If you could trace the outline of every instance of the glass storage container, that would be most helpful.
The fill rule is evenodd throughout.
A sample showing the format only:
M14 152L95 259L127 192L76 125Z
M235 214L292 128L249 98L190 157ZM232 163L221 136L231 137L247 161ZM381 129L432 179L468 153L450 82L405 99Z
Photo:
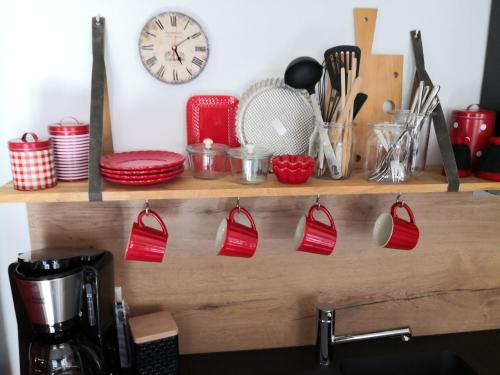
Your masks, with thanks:
M410 175L409 171L409 167L411 139L411 134L406 125L395 123L381 123L369 125L369 133L366 141L366 145L364 167L367 178L372 181L398 183L407 181Z
M344 179L349 177L352 171L355 154L355 138L354 129L355 125L351 123L347 124L332 123L324 125L328 127L328 133L334 154L333 163L334 166L333 173L329 173L333 179ZM327 168L326 160L323 169ZM325 152L325 157L329 157L326 154Z
M239 148L232 148L227 151L229 156L231 171L235 181L244 184L259 184L266 181L268 172L270 167L270 158L272 154L262 148L252 144L248 144Z
M186 149L188 153L188 157L189 165L193 172L193 177L204 179L216 179L224 177L227 167L227 159L226 152L229 147L223 144L213 143L212 139L208 138L203 140L203 143L192 144L187 146Z

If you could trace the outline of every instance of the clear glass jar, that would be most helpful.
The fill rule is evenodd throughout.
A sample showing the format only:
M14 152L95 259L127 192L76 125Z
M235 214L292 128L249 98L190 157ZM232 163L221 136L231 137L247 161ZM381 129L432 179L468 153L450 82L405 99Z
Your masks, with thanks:
M260 147L250 144L244 146L239 148L232 148L227 151L229 158L232 175L235 181L242 184L258 184L266 182L268 172L270 167L270 158L272 154Z
M226 151L230 148L227 145L214 143L211 138L205 138L202 143L193 144L186 147L188 154L189 165L193 172L193 177L204 179L216 179L224 177L227 167L227 160Z
M420 175L424 172L426 164L428 146L431 124L431 114L425 115L416 115L407 110L392 111L390 113L393 118L393 122L398 124L407 125L411 130L411 146L410 157L408 161L409 165L409 170L412 175Z
M333 151L332 159L333 161L333 168L330 169L330 174L333 179L344 179L349 177L352 172L355 152L355 137L354 130L355 124L351 123L347 124L332 123L324 125L328 128L328 134ZM325 158L329 157L328 153L325 152ZM325 161L327 168L328 166L327 161Z
M364 167L367 179L372 181L398 183L407 181L410 175L409 170L409 164L411 140L411 134L409 128L405 125L397 123L380 123L368 125L370 130L366 141L366 145Z

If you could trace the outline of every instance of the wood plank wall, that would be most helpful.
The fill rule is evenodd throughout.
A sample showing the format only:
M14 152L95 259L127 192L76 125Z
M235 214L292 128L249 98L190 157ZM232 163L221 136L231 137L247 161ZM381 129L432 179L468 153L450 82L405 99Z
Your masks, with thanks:
M153 201L150 205L163 216L170 233L166 260L161 264L122 261L130 226L144 203L140 202L69 204L29 204L29 212L32 247L59 246L92 246L111 250L115 255L116 285L122 285L133 315L167 309L172 312L179 326L182 353L207 352L313 344L315 337L315 304L318 299L333 303L337 308L337 333L348 333L410 325L416 335L500 328L500 197L474 198L467 193L417 194L404 196L414 210L421 233L421 241L416 249L410 252L380 249L372 244L371 233L373 223L379 214L388 210L395 197L390 195L324 197L321 202L331 209L337 224L339 237L335 253L329 257L293 252L293 236L298 219L314 201L316 197L242 199L241 204L253 213L260 233L260 244L253 259L217 258L214 248L214 236L219 223L235 203L232 199Z

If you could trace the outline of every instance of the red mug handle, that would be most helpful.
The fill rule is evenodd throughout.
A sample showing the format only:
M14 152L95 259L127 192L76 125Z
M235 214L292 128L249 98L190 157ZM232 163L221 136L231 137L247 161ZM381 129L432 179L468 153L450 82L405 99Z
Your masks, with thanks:
M27 138L30 136L32 137L32 141L34 142L38 141L38 137L36 133L31 132L28 132L24 133L21 139L24 142L29 142Z
M163 221L159 215L154 211L150 209L148 211L144 210L140 212L137 219L139 227L142 228L146 226L143 222L144 215L145 216L151 216L158 222L161 227L163 234L168 237L168 233L165 225Z
M409 216L410 220L410 224L415 224L415 219L412 211L408 205L406 203L402 202L396 202L392 205L391 210L391 216L394 218L399 218L396 211L397 211L397 208L404 208L407 212Z
M241 208L236 207L232 209L229 216L229 221L233 223L235 223L236 222L235 217L236 214L240 212L244 214L246 216L250 223L251 224L251 228L255 231L257 230L256 227L255 223L250 213L245 208L239 207Z
M321 205L313 205L310 209L308 214L308 218L314 221L318 221L314 218L314 213L319 210L320 210L325 214L328 219L330 223L330 227L335 230L336 229L333 218L328 210L325 206Z

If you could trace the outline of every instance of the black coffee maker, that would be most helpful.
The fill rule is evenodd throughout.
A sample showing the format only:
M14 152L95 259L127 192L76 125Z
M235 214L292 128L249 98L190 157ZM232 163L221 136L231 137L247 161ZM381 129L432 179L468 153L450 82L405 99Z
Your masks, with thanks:
M9 265L9 274L18 326L21 375L43 374L90 374L94 375L118 373L119 369L116 329L114 313L114 277L113 256L109 251L89 249L49 248L20 254L17 262Z

